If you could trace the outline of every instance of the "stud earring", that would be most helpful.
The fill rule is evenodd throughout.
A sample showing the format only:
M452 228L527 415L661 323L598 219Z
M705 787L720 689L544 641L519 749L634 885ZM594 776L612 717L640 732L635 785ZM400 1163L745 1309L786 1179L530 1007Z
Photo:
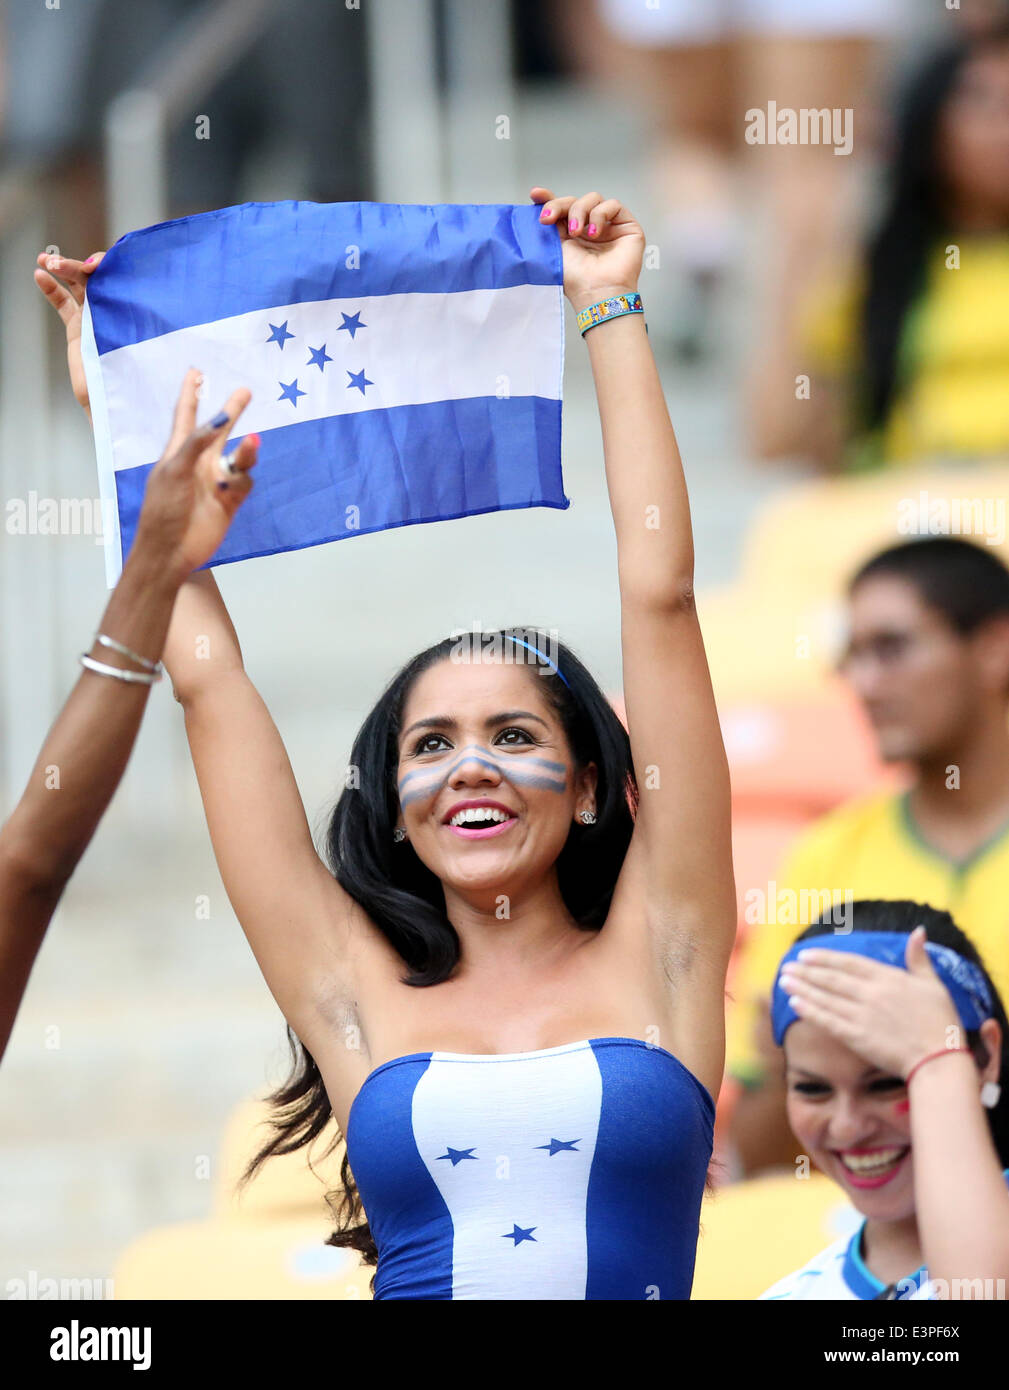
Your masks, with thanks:
M1001 1094L1001 1088L1000 1084L992 1081L985 1081L981 1089L980 1098L982 1106L988 1109L993 1109L998 1105Z
M580 814L580 818L583 824L587 825L596 824L596 815L591 811L583 811L578 814Z
M404 828L398 827L394 831L393 838L394 842L399 843L406 839L406 832Z

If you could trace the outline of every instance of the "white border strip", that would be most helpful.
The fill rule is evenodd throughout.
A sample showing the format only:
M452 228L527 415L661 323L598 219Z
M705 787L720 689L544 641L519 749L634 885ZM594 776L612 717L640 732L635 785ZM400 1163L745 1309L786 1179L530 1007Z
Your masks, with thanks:
M89 302L86 294L82 313L81 352L88 392L96 453L100 498L102 506L102 520L107 582L109 589L114 588L122 571L122 544L109 418L101 366L97 350Z

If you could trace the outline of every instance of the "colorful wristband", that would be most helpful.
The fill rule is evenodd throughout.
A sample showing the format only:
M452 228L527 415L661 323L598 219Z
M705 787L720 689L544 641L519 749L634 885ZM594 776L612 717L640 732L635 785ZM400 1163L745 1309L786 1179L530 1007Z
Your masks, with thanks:
M633 313L643 313L642 299L638 292L611 297L577 312L577 326L583 336L591 327L614 318Z

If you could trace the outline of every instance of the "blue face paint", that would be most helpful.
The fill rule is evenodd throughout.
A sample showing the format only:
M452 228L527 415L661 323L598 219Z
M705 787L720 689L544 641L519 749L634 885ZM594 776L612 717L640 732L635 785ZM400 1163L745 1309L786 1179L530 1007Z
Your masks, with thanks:
M400 804L403 809L419 800L431 799L467 761L475 761L517 785L542 790L564 793L568 788L567 770L564 764L545 758L525 755L518 759L509 759L506 766L489 756L490 750L480 745L468 745L444 763L406 773L398 782Z

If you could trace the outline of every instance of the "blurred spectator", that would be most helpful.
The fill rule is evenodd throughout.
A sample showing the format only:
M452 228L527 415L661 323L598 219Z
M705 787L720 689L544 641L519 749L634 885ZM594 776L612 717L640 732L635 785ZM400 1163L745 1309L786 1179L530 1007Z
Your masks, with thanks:
M1009 573L992 550L945 536L902 544L878 554L855 575L849 591L851 637L843 669L872 723L882 759L911 768L910 790L872 794L836 809L800 836L779 879L775 909L768 922L752 925L736 974L736 1008L730 1021L727 1069L745 1087L732 1118L733 1141L746 1174L793 1159L794 1146L786 1123L780 1061L774 1064L766 1006L778 962L801 929L833 903L835 930L845 931L844 904L861 899L913 899L950 912L979 948L1000 991L1009 988Z
M690 357L710 346L712 293L751 235L754 207L765 209L773 263L760 279L773 298L787 291L778 281L787 274L790 293L816 269L820 255L843 242L843 217L854 163L821 144L783 144L764 138L757 147L746 138L750 110L828 110L850 111L860 105L880 39L897 33L908 12L907 0L711 0L701 5L689 0L598 0L598 11L609 32L601 41L609 71L625 68L645 106L655 139L654 178L666 217L662 241L685 289L678 316L678 347ZM753 179L747 194L737 185L741 171ZM855 164L867 147L860 128Z
M766 345L752 394L756 452L766 457L794 456L852 469L917 463L927 460L957 461L1009 456L1009 57L1009 25L1005 21L931 57L913 76L900 111L882 221L863 253L821 283L815 297L794 296L792 321ZM804 375L810 381L806 399L796 387Z

